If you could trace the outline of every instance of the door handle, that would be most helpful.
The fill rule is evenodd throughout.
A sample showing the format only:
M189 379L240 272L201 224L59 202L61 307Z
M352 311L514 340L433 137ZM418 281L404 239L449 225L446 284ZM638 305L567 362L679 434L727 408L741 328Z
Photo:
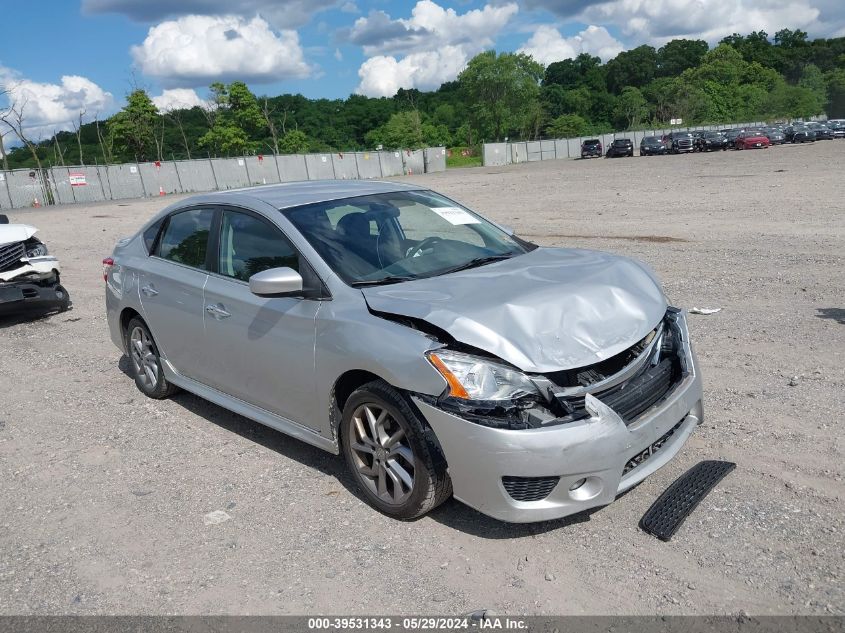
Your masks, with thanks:
M141 288L141 292L147 296L150 297L160 294L152 285L147 285L142 287Z
M216 318L220 319L229 317L232 315L219 305L207 305L205 309L210 314Z

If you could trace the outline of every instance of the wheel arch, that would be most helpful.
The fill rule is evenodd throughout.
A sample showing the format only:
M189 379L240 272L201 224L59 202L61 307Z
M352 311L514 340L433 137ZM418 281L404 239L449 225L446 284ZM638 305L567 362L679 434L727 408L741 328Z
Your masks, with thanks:
M124 351L128 353L128 343L127 345L128 327L129 323L133 318L137 318L146 324L144 317L132 307L125 307L121 312L119 318L120 329L122 336Z

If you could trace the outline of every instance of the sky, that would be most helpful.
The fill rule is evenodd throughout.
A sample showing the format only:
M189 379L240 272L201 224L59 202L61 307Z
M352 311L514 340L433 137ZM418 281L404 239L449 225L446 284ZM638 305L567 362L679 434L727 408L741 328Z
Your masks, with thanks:
M400 88L436 89L443 82L453 80L475 54L490 49L527 52L544 65L585 52L609 60L621 51L646 43L657 46L677 37L705 39L712 45L728 34L765 30L771 36L781 28L800 28L813 37L845 37L845 0L426 0L399 2L380 0L41 0L37 2L7 0L0 45L0 84L11 91L0 107L25 102L25 124L34 138L49 138L55 131L71 129L74 122L105 118L119 109L134 85L147 90L161 110L203 104L212 81L244 80L257 95L299 93L312 98L344 98L353 93L390 97Z

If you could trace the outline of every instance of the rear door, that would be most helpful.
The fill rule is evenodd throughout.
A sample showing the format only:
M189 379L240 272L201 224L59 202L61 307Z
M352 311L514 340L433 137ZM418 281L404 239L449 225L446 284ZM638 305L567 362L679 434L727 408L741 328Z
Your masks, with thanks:
M176 372L196 380L202 365L201 348L203 341L203 290L208 277L207 268L208 244L215 211L209 208L193 208L176 212L168 217L144 269L139 272L140 298L146 321L161 352Z
M321 301L302 297L261 297L250 293L248 281L251 275L271 268L290 267L307 278L314 273L304 270L307 264L279 228L258 214L239 209L222 209L218 242L214 250L213 272L209 275L204 294L205 344L208 361L203 369L202 382L232 396L313 429L319 429L319 417L326 418L328 411L316 412L316 393L314 363L316 320Z

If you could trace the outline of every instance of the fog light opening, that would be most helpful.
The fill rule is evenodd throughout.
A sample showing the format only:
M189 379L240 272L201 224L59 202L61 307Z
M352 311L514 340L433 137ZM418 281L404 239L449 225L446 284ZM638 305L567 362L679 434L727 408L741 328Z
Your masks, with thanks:
M586 482L586 478L582 478L582 479L577 480L569 487L569 491L571 492L576 490L582 487Z

